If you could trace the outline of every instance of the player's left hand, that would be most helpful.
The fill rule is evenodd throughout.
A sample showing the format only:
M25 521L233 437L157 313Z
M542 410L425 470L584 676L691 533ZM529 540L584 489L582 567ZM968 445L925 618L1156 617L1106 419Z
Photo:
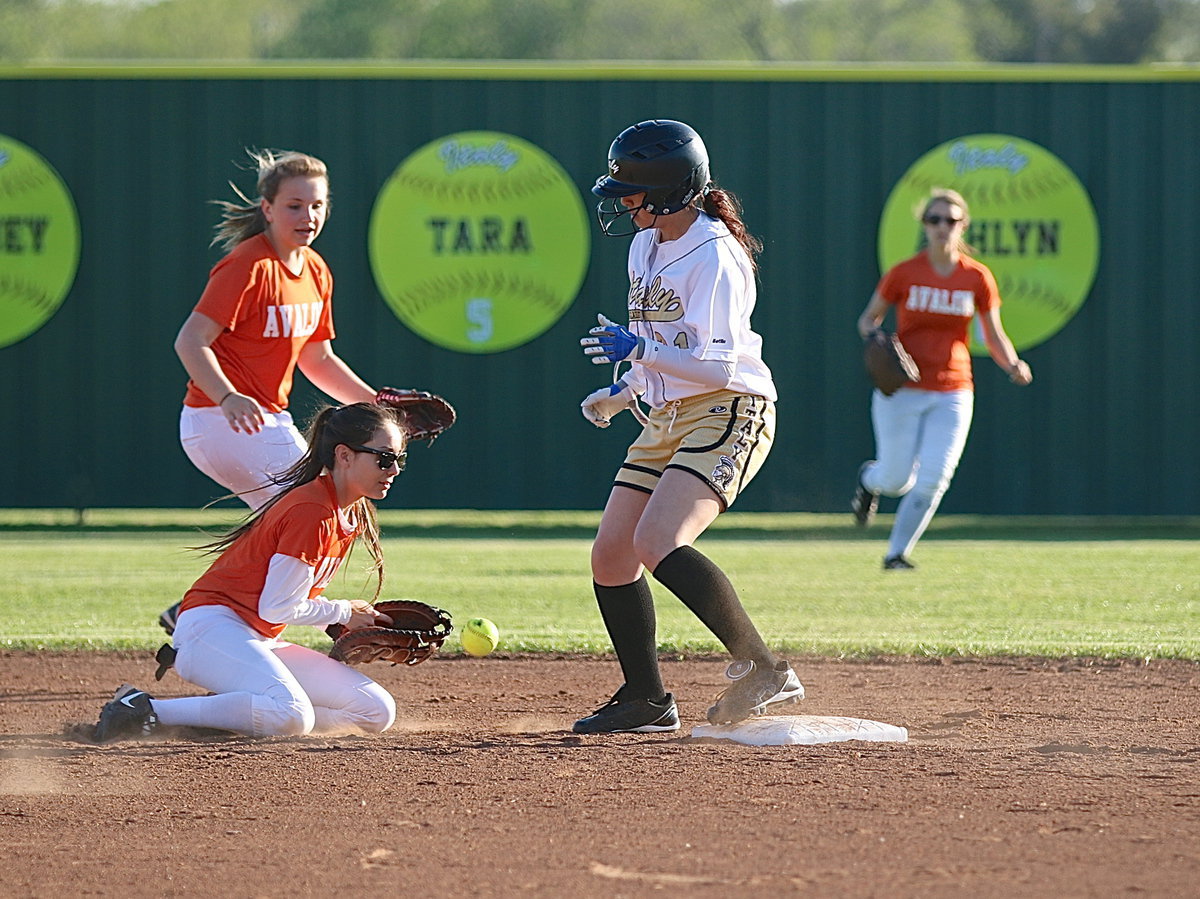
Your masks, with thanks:
M386 627L392 625L392 619L387 615L375 609L372 604L364 600L351 600L351 616L345 627L352 629L377 625Z
M608 319L602 314L598 314L599 326L591 329L588 337L581 338L580 343L585 355L590 357L593 364L610 364L625 360L637 349L642 338L637 337L625 327Z
M334 641L329 656L347 664L360 664L375 661L388 661L394 664L415 665L431 657L441 646L453 628L451 615L446 611L415 600L384 600L368 607L373 609L374 623L358 627L331 625L325 631Z
M584 417L598 428L607 428L615 415L627 408L636 410L636 396L623 380L618 380L614 384L598 389L585 398L581 404L581 410Z
M1011 382L1019 386L1026 386L1032 382L1033 378L1032 372L1030 367L1024 360L1018 359L1008 372L1009 376Z

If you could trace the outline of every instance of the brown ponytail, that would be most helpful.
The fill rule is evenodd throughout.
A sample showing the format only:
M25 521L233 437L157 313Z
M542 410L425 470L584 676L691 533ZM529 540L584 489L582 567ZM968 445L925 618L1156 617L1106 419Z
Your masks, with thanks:
M763 246L762 242L750 233L741 218L742 206L738 198L730 192L715 186L711 186L703 196L702 207L707 214L720 219L743 248L749 258L753 271L758 272L757 256L762 252Z

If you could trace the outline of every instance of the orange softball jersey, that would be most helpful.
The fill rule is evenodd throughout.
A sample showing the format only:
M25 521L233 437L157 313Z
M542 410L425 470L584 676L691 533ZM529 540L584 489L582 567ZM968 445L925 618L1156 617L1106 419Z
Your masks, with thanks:
M183 596L182 609L214 604L228 606L253 628L264 636L277 637L286 625L266 622L258 614L259 600L273 555L283 554L297 559L315 569L315 581L308 598L315 598L328 586L361 531L361 526L346 520L338 507L332 478L326 475L293 490L277 502L251 529L228 548Z
M898 336L921 370L921 379L915 388L936 391L973 389L972 364L969 350L968 329L975 313L1000 306L1000 297L994 277L987 266L972 258L963 255L951 275L943 276L934 269L926 253L923 252L892 267L880 280L877 291L884 300L895 307Z
M254 398L269 412L280 412L287 408L296 363L302 348L310 340L332 340L335 334L332 317L333 276L324 260L312 248L304 247L305 263L300 275L293 274L278 257L264 233L240 243L211 270L208 285L194 309L225 327L211 347L223 371L238 391ZM214 406L220 398L209 398L189 379L184 404L195 407Z

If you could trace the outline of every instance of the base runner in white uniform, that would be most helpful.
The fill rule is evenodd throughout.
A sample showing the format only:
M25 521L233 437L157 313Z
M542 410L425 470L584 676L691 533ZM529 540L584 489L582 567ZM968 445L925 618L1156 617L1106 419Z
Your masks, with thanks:
M632 364L629 373L589 395L581 405L586 419L605 428L615 414L628 408L645 422L617 475L593 545L591 563L595 594L625 681L606 704L573 725L576 733L675 731L680 725L675 699L665 689L658 664L654 602L645 571L679 598L713 633L734 657L725 674L730 683L707 712L710 723L727 725L764 712L770 705L802 699L805 690L787 661L778 659L765 644L724 572L692 544L755 476L770 450L774 432L776 389L750 321L756 300L755 255L762 247L741 222L738 199L710 182L708 153L699 135L683 122L651 119L624 129L609 148L608 171L591 190L602 199L597 208L604 234L635 234L629 253L628 327L603 317L580 344L596 364ZM639 409L639 397L651 407L647 418Z

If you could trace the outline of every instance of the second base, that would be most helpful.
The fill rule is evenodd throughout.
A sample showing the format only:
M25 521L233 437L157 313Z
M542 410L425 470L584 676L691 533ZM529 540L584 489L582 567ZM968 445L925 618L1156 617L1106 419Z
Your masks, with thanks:
M764 746L771 745L807 745L855 740L877 742L907 742L908 736L907 728L860 718L830 716L769 716L746 720L732 725L697 725L692 729L691 736L729 740L748 745Z

